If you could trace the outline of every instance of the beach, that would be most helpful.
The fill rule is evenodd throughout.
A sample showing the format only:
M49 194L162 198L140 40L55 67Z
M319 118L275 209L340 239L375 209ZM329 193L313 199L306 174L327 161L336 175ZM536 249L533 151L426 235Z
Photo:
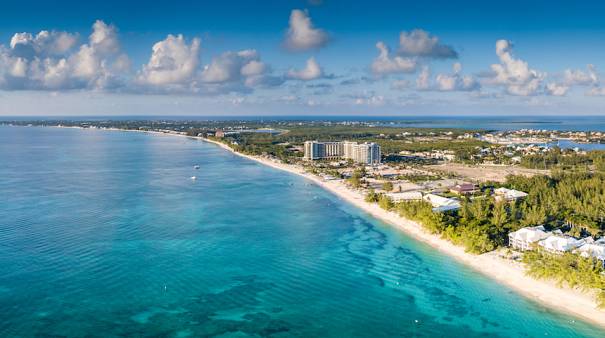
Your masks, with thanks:
M403 231L414 238L428 244L443 253L471 267L477 271L514 290L530 299L563 313L589 321L605 328L605 310L599 309L593 295L589 292L557 286L554 282L535 279L526 275L522 264L500 257L496 251L480 255L476 255L465 252L463 248L455 245L448 241L428 232L418 223L401 217L396 213L384 210L375 203L366 202L362 193L352 190L341 181L326 181L315 175L305 172L302 168L259 157L242 154L235 151L223 143L204 138L197 138L217 145L222 148L235 154L274 168L302 176L375 217Z

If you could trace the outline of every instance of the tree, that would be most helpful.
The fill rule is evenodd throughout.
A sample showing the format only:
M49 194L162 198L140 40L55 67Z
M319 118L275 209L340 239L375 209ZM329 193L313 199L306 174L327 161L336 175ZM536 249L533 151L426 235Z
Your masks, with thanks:
M389 192L393 190L393 186L392 182L388 181L385 181L382 185L382 189L385 191Z
M508 216L506 208L506 202L501 201L496 203L495 204L492 211L491 223L497 227L502 227L508 220Z
M381 194L378 201L379 206L383 209L388 210L389 210L393 208L393 203L389 197L383 194Z
M379 194L378 194L372 189L370 189L365 198L365 201L368 202L373 203L378 202L379 198Z

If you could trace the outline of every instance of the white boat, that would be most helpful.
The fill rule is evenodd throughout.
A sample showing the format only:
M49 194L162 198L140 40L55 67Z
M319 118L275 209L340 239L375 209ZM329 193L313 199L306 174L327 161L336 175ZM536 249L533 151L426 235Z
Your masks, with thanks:
M195 169L200 169L200 166L199 165L195 165L194 168Z
M192 180L196 180L197 179L196 176L191 176L190 179Z

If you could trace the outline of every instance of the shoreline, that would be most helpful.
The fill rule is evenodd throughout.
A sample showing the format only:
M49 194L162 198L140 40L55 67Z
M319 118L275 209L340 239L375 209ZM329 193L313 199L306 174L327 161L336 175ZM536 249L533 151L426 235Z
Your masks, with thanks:
M406 219L393 212L384 210L375 203L366 202L363 195L346 187L339 181L326 181L293 165L275 162L270 160L240 153L223 143L200 137L192 137L218 146L234 154L257 162L270 167L304 177L317 185L374 217L402 231L414 239L425 243L445 254L470 267L474 270L512 289L529 299L539 303L562 314L569 314L605 328L605 310L598 309L595 299L590 293L568 288L560 288L553 282L535 279L526 275L524 267L518 263L499 257L497 251L476 255L465 252L463 248L455 245L437 235L428 233L419 223Z
M404 218L393 212L384 210L375 203L366 202L362 193L353 190L344 185L341 181L324 181L320 177L306 172L300 167L240 153L223 143L202 137L156 131L128 130L112 128L98 130L147 133L153 135L176 136L194 139L213 144L237 156L243 157L269 167L300 176L311 181L317 185L368 214L390 225L403 232L413 239L426 243L446 255L501 284L506 286L528 299L543 305L549 310L555 310L563 315L567 314L584 320L605 329L605 310L598 309L594 295L574 289L557 287L554 282L534 279L525 274L525 268L519 263L498 256L498 250L479 255L469 254L461 247L455 245L437 235L431 234L424 229L421 224ZM79 127L58 127L64 128L87 129Z

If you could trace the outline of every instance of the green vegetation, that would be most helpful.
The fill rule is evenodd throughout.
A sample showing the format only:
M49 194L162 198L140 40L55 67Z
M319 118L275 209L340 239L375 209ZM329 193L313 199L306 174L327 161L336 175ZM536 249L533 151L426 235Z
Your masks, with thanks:
M605 175L581 173L555 173L552 177L538 176L530 178L522 176L509 176L506 186L529 193L526 199L515 202L497 201L489 195L477 196L475 198L462 200L460 210L456 212L434 213L430 204L425 202L404 202L391 205L384 202L380 205L389 206L388 210L395 210L404 217L420 222L431 233L439 234L456 244L464 246L468 252L480 254L506 245L508 233L522 227L544 224L552 228L565 228L571 223L571 234L602 236L605 230ZM372 196L367 200L380 202L382 196Z
M577 287L586 290L594 289L598 290L597 302L601 308L605 308L605 278L603 264L599 261L595 259L585 258L574 254L568 253L561 255L555 255L540 251L525 252L523 256L523 261L528 266L527 274L537 279L554 280L561 286L565 285L573 288Z
M367 193L365 197L365 201L371 203L375 203L379 201L380 195L373 190L375 189L370 189L368 193Z
M528 192L528 198L516 202L496 201L489 195L477 196L472 200L466 199L461 202L461 209L454 213L434 213L430 203L423 201L413 201L393 204L385 195L371 191L365 199L369 202L377 202L383 209L395 211L404 217L418 222L428 231L465 248L467 252L478 254L490 251L505 245L509 233L523 226L543 224L552 227L565 227L571 222L571 233L577 235L581 233L602 236L605 229L603 217L605 213L605 175L600 174L555 172L552 177L540 176L529 178L521 176L510 176L507 181L507 186ZM600 307L605 307L605 270L601 261L569 253L554 255L538 250L524 253L523 260L528 266L527 274L535 278L553 280L560 284L587 290L598 290L597 301Z
M460 212L437 213L432 211L433 207L430 203L423 201L417 201L403 202L394 204L384 201L385 195L376 196L372 195L365 198L369 201L378 200L380 206L385 209L395 211L403 217L419 222L425 229L434 234L438 234L456 244L465 247L466 251L477 254L487 252L505 244L508 233L512 227L510 215L504 202L496 203L490 198L477 199L472 202L464 199Z
M473 156L478 154L481 148L490 147L490 144L486 142L473 139L451 140L418 141L412 142L409 140L398 140L382 139L380 140L375 140L381 147L382 153L398 153L402 151L417 152L431 152L436 150L453 151L457 160L465 162L472 162Z
M586 171L593 166L598 171L605 171L605 151L591 151L585 154L579 154L572 150L563 150L557 147L555 147L546 153L542 154L535 154L523 156L520 164L524 167L534 169L549 169L554 168L567 170L572 169L582 170Z
M363 181L363 177L365 176L365 170L363 167L359 169L357 169L352 173L351 177L347 179L347 183L348 181L354 188L358 188L362 185Z
M382 185L382 189L385 191L389 192L393 190L393 183L389 181L385 181Z
M520 176L512 176L508 178L506 186L526 192L530 195L523 201L515 211L521 216L515 215L523 225L546 224L556 228L563 223L570 223L575 234L586 233L598 236L602 236L605 229L605 175L598 173L593 174L587 173L570 173L563 171L554 171L550 177L544 176L535 176L531 178Z

